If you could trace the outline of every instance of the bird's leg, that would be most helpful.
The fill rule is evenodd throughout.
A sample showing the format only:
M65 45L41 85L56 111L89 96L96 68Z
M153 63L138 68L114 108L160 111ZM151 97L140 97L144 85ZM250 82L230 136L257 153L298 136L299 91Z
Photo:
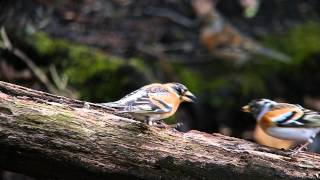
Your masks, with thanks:
M300 146L299 146L293 150L293 151L290 156L292 157L293 156L297 154L303 150L304 148L308 148L306 147L313 142L315 137L316 137L316 134L313 135L309 138L307 142Z
M302 145L301 145L294 149L292 153L290 155L291 157L299 153L300 152L310 144L309 139L307 142Z
M145 123L151 126L153 125L152 119L151 121L149 117L146 117L144 121Z
M156 127L164 129L169 128L171 128L171 126L166 124L163 120L157 120L155 124L153 125Z
M167 125L163 120L156 120L156 121L149 118L151 117L146 117L144 121L145 123L151 126L152 126L164 129L166 128L170 128L172 126Z
M159 121L153 122L152 118L151 120L150 117L145 117L145 118L144 122L150 126L153 126L161 128L165 128L162 123L159 123Z

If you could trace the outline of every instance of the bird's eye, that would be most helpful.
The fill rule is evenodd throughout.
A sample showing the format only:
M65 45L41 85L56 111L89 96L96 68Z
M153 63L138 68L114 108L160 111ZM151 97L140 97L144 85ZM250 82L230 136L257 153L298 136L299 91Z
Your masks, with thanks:
M181 94L181 95L185 93L184 89L179 89L179 94Z
M183 88L179 87L176 88L176 89L178 93L178 94L182 95L185 91Z

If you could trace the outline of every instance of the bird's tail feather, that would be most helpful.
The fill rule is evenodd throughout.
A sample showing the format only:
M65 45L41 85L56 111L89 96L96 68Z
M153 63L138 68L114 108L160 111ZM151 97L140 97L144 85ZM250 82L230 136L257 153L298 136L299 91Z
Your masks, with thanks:
M320 114L319 112L309 111L310 112L306 112L303 118L304 121L306 122L305 125L311 127L320 127Z
M262 55L263 55L270 58L281 61L286 63L290 62L291 58L287 55L281 52L267 48L263 47L259 47L258 49L257 47L257 52L255 53Z
M101 103L102 107L103 106L114 108L119 110L123 110L126 106L120 104L116 102L111 102L107 103Z

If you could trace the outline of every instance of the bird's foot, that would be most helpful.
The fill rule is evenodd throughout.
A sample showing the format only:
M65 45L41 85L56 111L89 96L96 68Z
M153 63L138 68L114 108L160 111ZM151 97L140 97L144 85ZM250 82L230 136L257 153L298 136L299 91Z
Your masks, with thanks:
M166 128L167 125L161 120L155 121L151 121L153 120L146 119L145 122L147 124L150 126L158 127L159 128L163 128L161 129Z
M162 129L172 129L173 131L177 131L178 133L178 130L177 130L175 125L171 126L173 125L169 125L167 124L162 120L153 121L151 120L145 120L145 123L149 125L150 126L156 127Z
M160 121L156 121L153 125L154 126L162 129L166 129L171 128L171 126L166 124L163 120L158 120Z
M175 131L180 132L187 132L188 130L185 125L184 123L180 122L177 123L172 125L172 127Z
M291 150L290 157L293 157L302 151L302 150L307 149L307 147L310 143L311 142L306 142L306 143L302 145L298 145L298 146Z

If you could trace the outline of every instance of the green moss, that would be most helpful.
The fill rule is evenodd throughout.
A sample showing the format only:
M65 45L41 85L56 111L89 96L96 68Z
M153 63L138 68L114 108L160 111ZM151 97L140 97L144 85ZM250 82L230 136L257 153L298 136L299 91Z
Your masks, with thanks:
M146 67L137 59L133 59L131 64L128 64L128 60L106 54L100 50L75 43L62 39L55 39L42 32L38 32L26 39L34 48L41 57L41 59L47 59L49 63L54 63L58 68L60 74L68 77L68 85L76 89L80 96L79 98L91 101L101 101L101 98L106 101L113 100L120 97L121 89L125 89L124 86L134 86L145 79L141 78L138 81L133 79L137 74L146 73Z
M121 66L125 63L123 59L107 55L98 50L81 45L69 42L70 41L59 39L54 39L50 38L47 34L39 32L34 35L35 36L30 37L29 41L34 47L40 55L47 56L51 58L55 61L60 61L60 64L64 67L64 71L71 79L69 80L79 83L83 82L93 75L99 72L108 71L112 72L117 70Z
M265 85L264 80L255 73L251 72L249 72L241 74L240 78L241 84L241 95L244 96L250 96L250 94L266 94L267 87Z
M205 86L203 77L196 71L192 71L194 70L190 69L183 67L184 68L180 68L180 69L178 72L182 83L188 87L191 91L195 93L199 93L204 90L204 86Z
M171 124L175 124L176 123L176 119L175 116L172 116L164 120L166 122L164 123Z
M52 40L48 38L48 36L46 34L42 33L37 33L34 38L29 39L29 41L33 44L37 51L40 55L52 54L54 49L56 49L53 46L54 44ZM37 41L33 42L34 39Z
M74 114L74 112L52 105L44 104L28 104L27 105L25 101L21 102L17 99L14 103L5 101L2 101L0 108L4 107L10 110L14 115L18 112L19 116L16 117L15 124L23 128L27 128L36 130L56 131L58 130L51 127L62 128L65 130L76 132L83 135L82 137L86 136L90 133L88 129L82 127L78 120L79 117ZM56 109L60 109L58 113L54 113Z
M302 24L293 28L286 33L280 36L279 35L275 36L269 36L265 38L265 43L269 46L274 47L284 52L289 54L292 58L292 64L299 64L312 54L320 52L320 23L316 22L308 22L303 24Z
M139 71L143 73L144 77L146 77L149 82L156 82L157 80L154 74L151 69L146 63L145 61L139 58L132 58L129 63L130 65Z

